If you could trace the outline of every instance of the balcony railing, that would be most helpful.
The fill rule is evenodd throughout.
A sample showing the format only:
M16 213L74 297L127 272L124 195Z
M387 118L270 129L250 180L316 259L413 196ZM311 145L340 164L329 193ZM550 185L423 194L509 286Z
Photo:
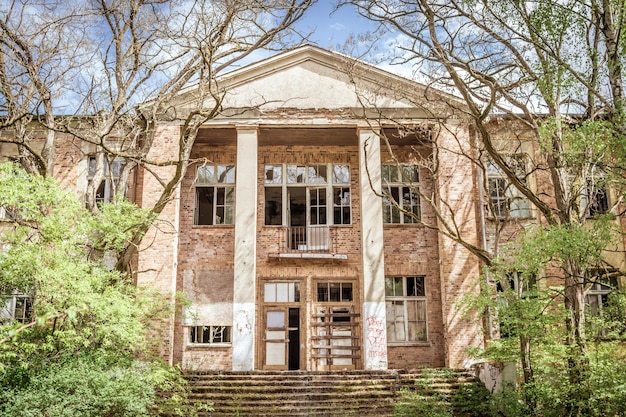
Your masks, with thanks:
M280 234L279 253L270 254L271 257L292 258L322 258L347 259L347 255L337 253L336 240L334 235L339 231L335 228L331 228L327 225L313 225L309 226L298 226L282 227Z

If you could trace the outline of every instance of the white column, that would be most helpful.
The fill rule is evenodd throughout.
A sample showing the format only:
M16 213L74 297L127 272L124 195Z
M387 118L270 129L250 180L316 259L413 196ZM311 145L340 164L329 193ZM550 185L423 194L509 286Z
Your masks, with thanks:
M257 161L258 131L256 126L237 127L237 152L236 175L235 208L234 287L233 306L232 365L234 371L248 371L254 369L255 304L256 258L257 208Z
M384 370L388 367L387 352L385 290L382 201L372 188L381 191L381 171L380 140L376 132L370 129L359 129L359 156L360 164L359 171L361 202L362 247L363 285L364 302L362 314L363 319L364 347L364 368L368 370Z

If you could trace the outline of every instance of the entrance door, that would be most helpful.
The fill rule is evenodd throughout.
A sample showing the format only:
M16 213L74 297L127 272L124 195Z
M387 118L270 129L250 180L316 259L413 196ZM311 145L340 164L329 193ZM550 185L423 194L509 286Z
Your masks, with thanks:
M263 369L288 370L296 370L300 369L300 309L292 307L266 307L264 316L265 338L265 353Z

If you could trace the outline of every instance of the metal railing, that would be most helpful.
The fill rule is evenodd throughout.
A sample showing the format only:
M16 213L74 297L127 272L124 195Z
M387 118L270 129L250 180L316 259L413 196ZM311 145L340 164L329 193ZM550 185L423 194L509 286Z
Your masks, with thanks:
M328 225L313 225L309 226L292 226L283 228L283 237L281 240L281 252L331 252L333 249L330 229Z

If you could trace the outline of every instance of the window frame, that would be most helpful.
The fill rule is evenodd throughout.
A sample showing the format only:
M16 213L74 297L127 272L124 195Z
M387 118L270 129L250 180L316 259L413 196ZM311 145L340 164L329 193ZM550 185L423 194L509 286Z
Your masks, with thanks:
M612 292L620 290L620 283L618 277L598 271L590 271L586 279L586 283L590 285L585 294L585 303L588 314L597 315L601 315L606 303L608 303L608 297ZM597 305L592 305L589 301L590 299L596 297Z
M323 225L328 226L352 226L352 192L350 163L312 163L308 164L290 163L266 163L264 167L264 203L264 226L284 226L289 227L289 206L288 197L291 189L300 188L305 189L307 226ZM272 194L272 200L268 200L270 190L281 190ZM335 192L343 193L343 197L335 198ZM271 209L273 215L270 214L270 203L274 203ZM280 216L280 222L276 217ZM339 218L342 222L336 222ZM319 194L323 191L323 195Z
M102 179L96 190L95 202L98 204L109 203L113 201L114 191L118 191L117 188L121 174L126 164L126 160L124 157L116 156L112 158L105 156L104 160L103 175ZM94 155L90 155L87 161L88 165L87 174L87 181L89 182L93 181L95 175L97 164L97 157Z
M231 346L232 342L232 326L222 325L197 325L193 326L185 326L189 328L187 333L188 337L188 345L193 346L212 347ZM193 341L199 339L204 340L205 333L209 333L208 341ZM221 334L222 336L219 341L213 341L216 334ZM228 340L223 340L225 334Z
M0 316L0 322L11 322L15 321L21 323L29 323L33 316L33 298L29 295L16 291L10 293L1 294L0 299L4 304L0 306L2 313ZM18 318L16 316L16 311L18 311L18 300L24 302L24 306L20 309L22 312L22 316Z
M402 276L390 275L385 277L385 303L387 315L386 324L387 340L389 345L421 345L430 343L429 335L428 314L428 304L426 282L426 277L422 275L414 275ZM401 322L395 318L398 316L390 317L389 312L392 306L395 312L397 304L402 306L402 320L404 337L401 341L396 338L396 334L395 327ZM410 295L408 279L420 280L422 293L418 295ZM412 322L416 323L416 340L410 340L410 325ZM395 282L399 279L402 284L401 295L397 294ZM414 305L415 317L413 321L409 316L410 310L409 303ZM414 283L414 293L418 285ZM393 280L393 285L388 284L390 280ZM391 295L389 289L394 289ZM393 324L394 330L390 329ZM420 319L420 314L424 318ZM422 337L418 336L423 333ZM421 328L424 330L417 330Z
M206 164L196 167L194 186L194 213L193 226L232 226L235 222L235 205L236 169L235 164L216 164ZM202 195L203 190L210 193L205 198L206 202L201 203ZM201 209L210 206L209 213L205 214L201 214ZM208 222L201 222L205 217L209 217ZM202 175L201 171L208 171ZM223 174L225 178L218 178ZM232 175L228 174L232 169ZM221 212L222 216L218 216Z
M510 180L500 167L490 158L488 158L485 165L485 171L488 203L488 214L491 218L498 219L528 219L533 217L530 202L527 197L511 184ZM513 153L503 155L503 157L516 173L516 177L522 182L528 186L528 171L527 166L528 156L524 153Z
M355 281L345 280L347 281L317 281L315 287L315 297L316 303L327 303L331 304L344 303L353 303L355 298ZM320 289L322 286L326 286L326 300L320 300ZM333 291L332 290L333 285L338 285L338 299L334 300L332 298ZM349 287L349 297L344 297L344 288L346 292Z
M597 182L592 184L591 182L586 184L581 191L580 200L580 207L586 218L592 218L609 213L611 208L609 192L608 187L602 183L603 178L598 178Z
M422 216L422 206L419 192L420 184L420 174L419 165L415 164L397 163L383 163L381 166L381 185L383 219L383 224L387 225L400 224L419 224ZM407 204L407 198L404 197L408 194L408 206Z

